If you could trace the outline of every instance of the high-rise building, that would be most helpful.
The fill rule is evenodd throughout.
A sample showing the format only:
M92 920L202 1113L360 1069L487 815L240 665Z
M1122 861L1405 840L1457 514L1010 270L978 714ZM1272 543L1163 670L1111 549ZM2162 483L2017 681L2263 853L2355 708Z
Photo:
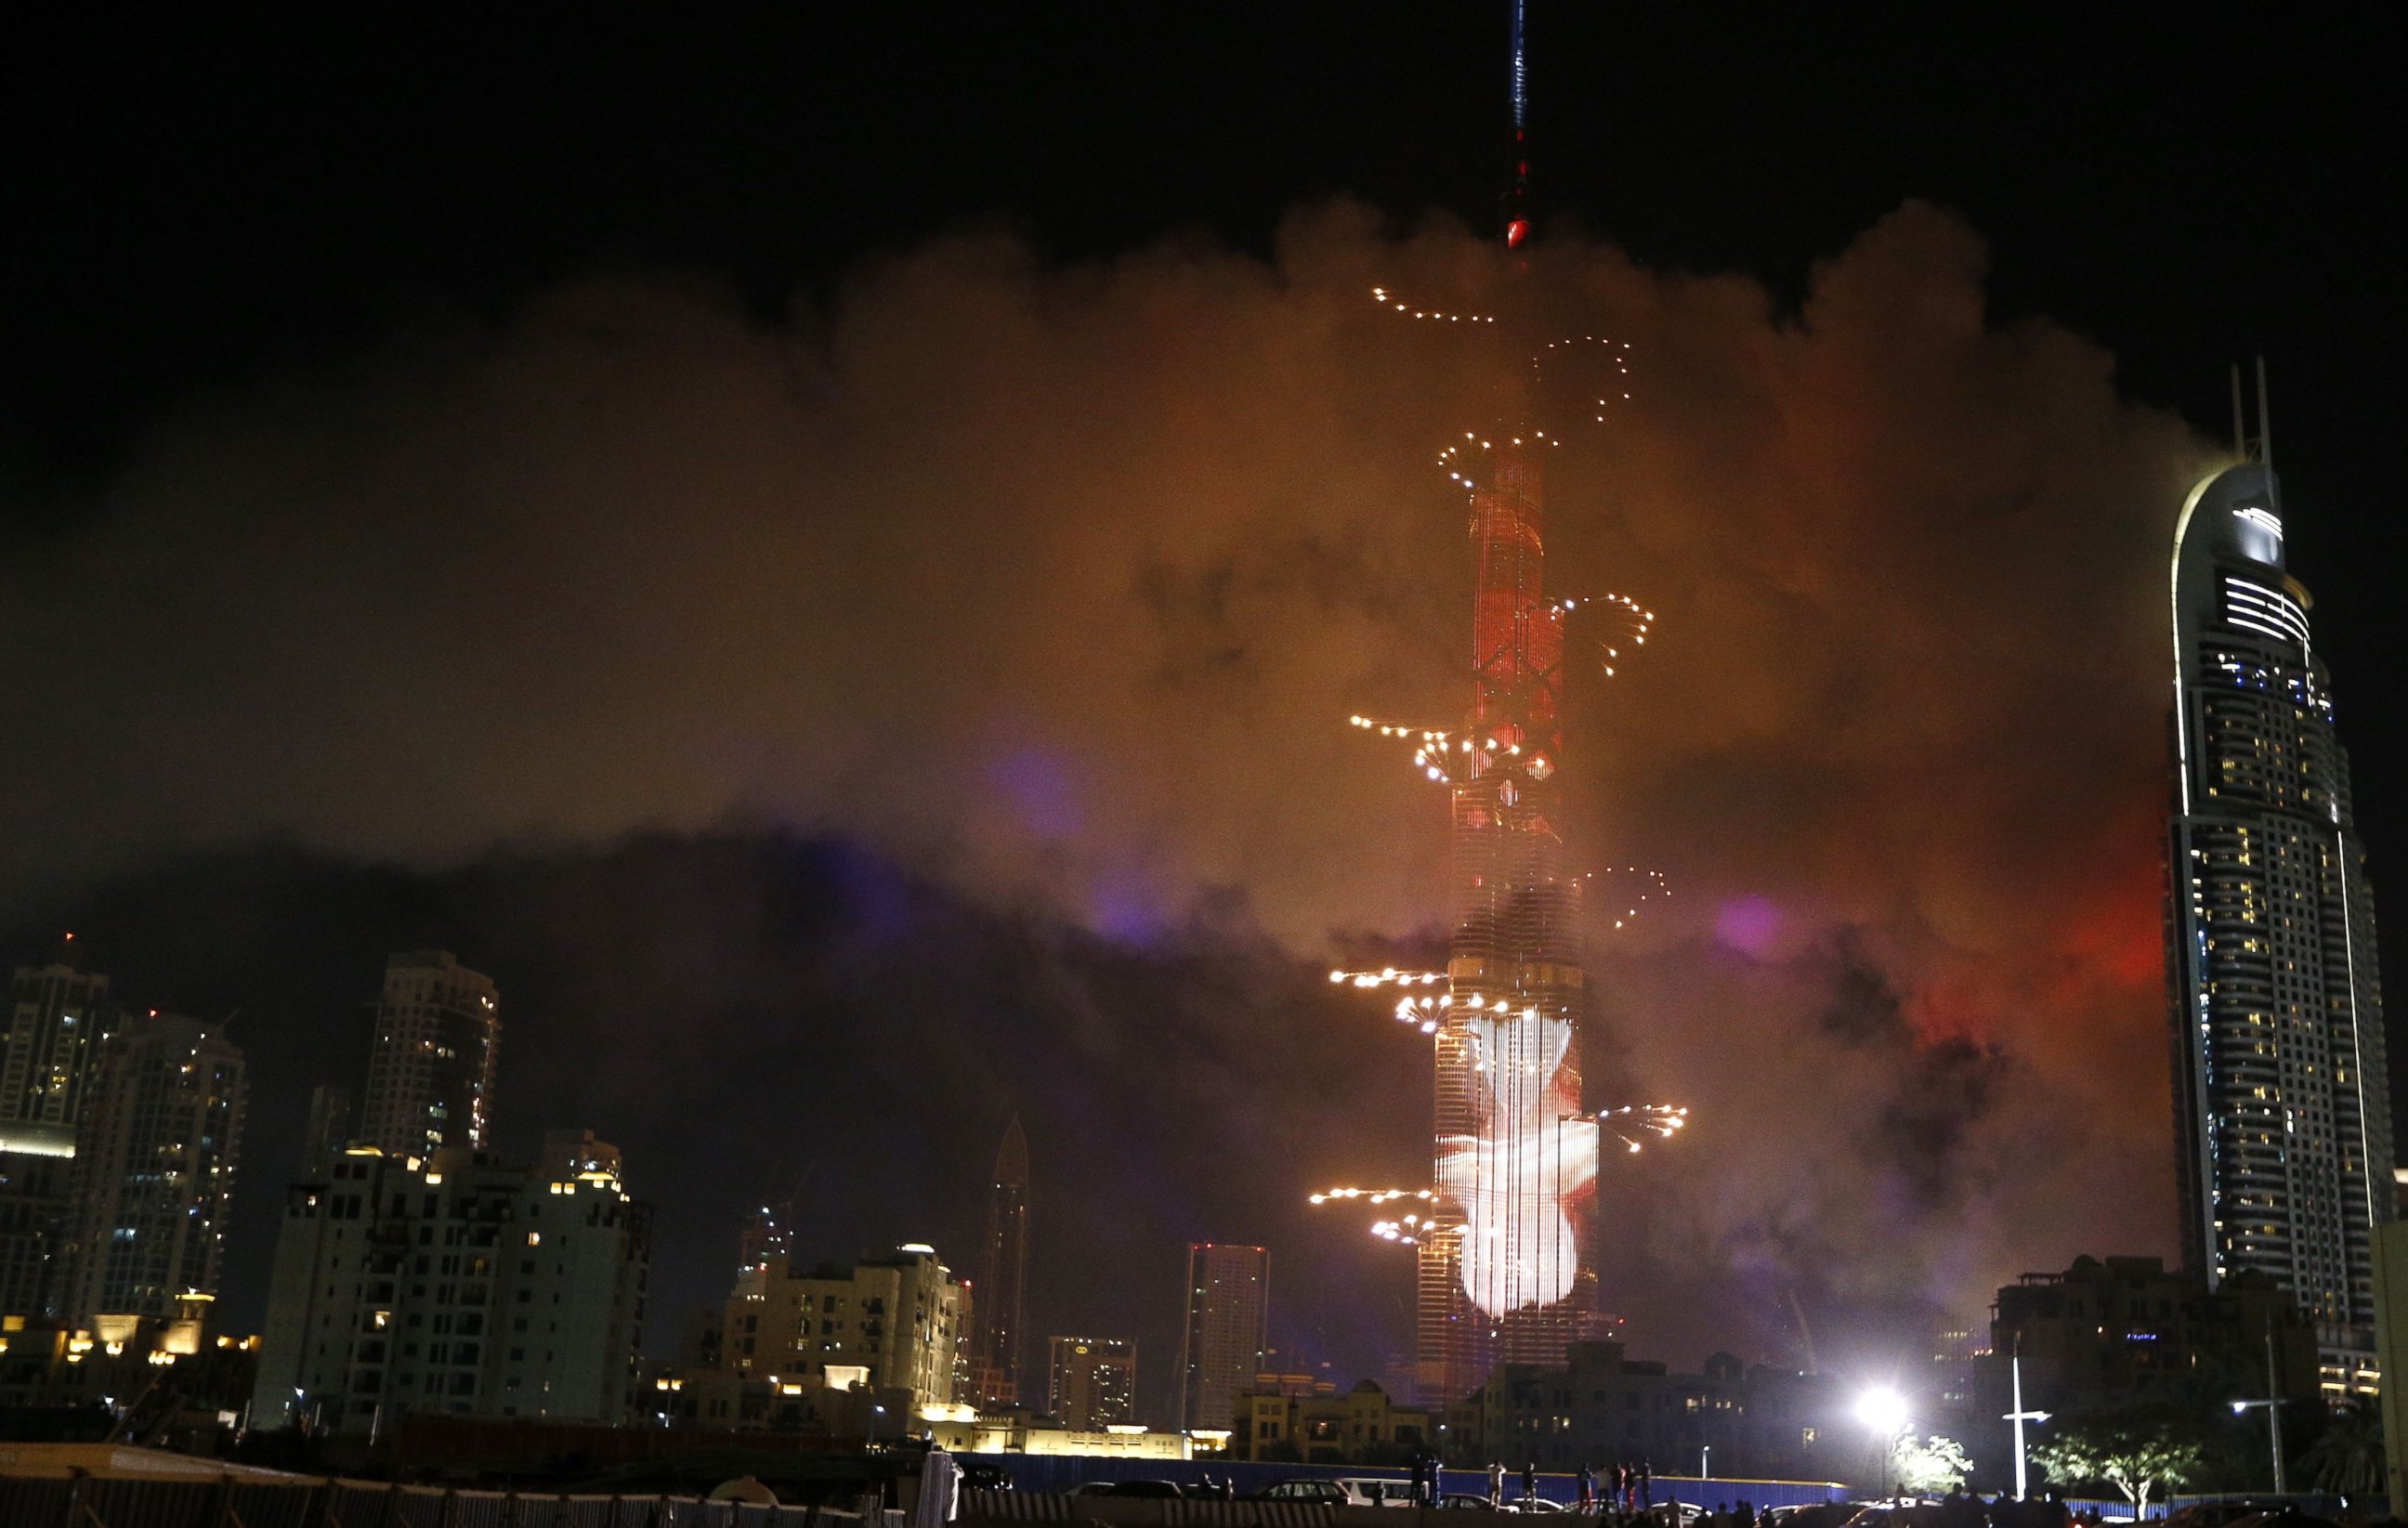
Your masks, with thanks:
M745 1378L771 1378L782 1385L844 1388L856 1380L875 1390L907 1391L914 1407L952 1403L954 1398L954 1370L960 1337L959 1284L931 1247L912 1243L856 1264L803 1264L789 1259L741 1269L727 1306L722 1338L724 1366Z
M426 1157L441 1147L480 1149L488 1145L500 1027L495 989L490 978L460 965L449 951L429 950L394 954L388 961L376 1017L358 1137L391 1155Z
M766 1267L773 1262L783 1262L798 1252L795 1235L800 1223L804 1179L799 1176L785 1189L775 1193L746 1217L739 1237L738 1267ZM968 1313L965 1307L963 1355L967 1360Z
M449 1147L429 1159L391 1156L362 1146L344 1155L328 1178L292 1186L275 1251L258 1377L255 1423L366 1435L411 1412L620 1422L634 1407L650 1257L651 1207L627 1196L615 1172L506 1165L491 1155Z
M1013 1117L1000 1144L990 1180L987 1220L977 1283L970 1368L980 1405L1007 1406L1020 1404L1029 1210L1029 1161L1025 1137L1018 1116Z
M190 1295L214 1297L244 1125L246 1101L244 1054L213 1027L185 1017L154 1014L122 1020L105 1039L86 1094L75 1158L76 1202L71 1212L73 1271L64 1312L80 1325L107 1313L173 1320Z
M1590 1328L1598 1299L1582 1212L1597 1166L1597 1125L1584 1107L1582 1041L1585 989L1579 879L1565 868L1561 835L1563 655L1572 604L1548 599L1543 583L1542 432L1506 418L1469 494L1475 564L1472 695L1467 721L1426 767L1451 788L1455 907L1446 1004L1431 1012L1437 1045L1435 1181L1441 1197L1418 1250L1417 1398L1440 1404L1469 1393L1498 1362L1554 1365Z
M301 1176L308 1180L327 1178L351 1140L351 1093L348 1088L321 1084L313 1089L305 1125Z
M2241 1272L2265 1273L2300 1303L2315 1326L2327 1393L2369 1392L2375 1384L2373 1228L2393 1219L2391 1125L2372 902L2353 813L2347 756L2336 736L2330 678L2311 637L2309 593L2286 569L2281 484L2265 460L2250 460L2213 475L2194 489L2179 518L2172 574L2177 790L2171 827L2167 942L2181 1212L2187 1263L2213 1289Z
M18 967L13 973L6 1029L0 1032L0 1315L35 1319L56 1315L67 1298L76 1131L102 1035L115 1018L106 976L81 972L63 961L40 967Z
M9 1022L5 1037L0 1037L0 1150L64 1157L72 1155L77 1123L97 1046L109 1018L108 977L80 971L63 962L41 967L19 967L13 972Z
M1183 1431L1232 1429L1238 1398L1251 1388L1267 1345L1268 1252L1259 1246L1199 1243L1189 1246L1181 1363L1181 1426Z
M1072 1432L1098 1432L1111 1425L1134 1423L1136 1345L1125 1339L1054 1335L1048 1339L1048 1411Z
M64 1293L65 1224L70 1207L74 1164L70 1159L44 1152L23 1152L0 1148L0 1317L32 1321L53 1314Z

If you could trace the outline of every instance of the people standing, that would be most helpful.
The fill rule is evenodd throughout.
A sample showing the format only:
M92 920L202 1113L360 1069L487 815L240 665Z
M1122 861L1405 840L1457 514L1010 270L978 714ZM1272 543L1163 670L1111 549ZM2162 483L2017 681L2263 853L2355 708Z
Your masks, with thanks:
M1596 1481L1593 1469L1584 1462L1579 1471L1577 1483L1579 1509L1584 1513L1592 1510L1595 1506L1595 1492Z
M1523 1499L1533 1500L1537 1495L1538 1472L1535 1461L1526 1463L1520 1478Z
M1493 1460L1489 1468L1488 1497L1490 1507L1495 1507L1502 1506L1505 1473L1501 1461Z

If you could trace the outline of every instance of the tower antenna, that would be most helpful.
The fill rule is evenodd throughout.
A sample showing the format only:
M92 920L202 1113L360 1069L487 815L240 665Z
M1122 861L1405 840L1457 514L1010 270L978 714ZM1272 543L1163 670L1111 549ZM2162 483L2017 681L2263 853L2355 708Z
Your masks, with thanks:
M2268 372L2264 357L2261 353L2255 360L2258 400L2258 454L2261 464L2272 468L2272 439Z
M1530 230L1527 203L1530 170L1527 145L1527 123L1526 0L1511 0L1511 53L1510 99L1513 146L1513 173L1506 197L1505 247L1515 250L1526 241Z
M2266 470L2270 507L2279 521L2284 515L2279 481L2272 468L2272 437L2269 380L2265 359L2261 353L2255 358L2258 397L2258 448L2259 461Z
M2245 462L2249 455L2244 421L2242 367L2235 362L2230 368L2231 408L2235 455Z

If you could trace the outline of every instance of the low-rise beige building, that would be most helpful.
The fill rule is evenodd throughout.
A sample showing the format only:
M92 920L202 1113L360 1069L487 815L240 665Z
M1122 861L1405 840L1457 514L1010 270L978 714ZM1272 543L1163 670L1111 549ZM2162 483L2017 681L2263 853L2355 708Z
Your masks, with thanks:
M852 1264L771 1261L743 1269L727 1303L723 1339L723 1369L741 1379L810 1388L859 1388L906 1394L909 1409L953 1403L961 1331L960 1285L931 1247L914 1244Z
M1247 1395L1240 1401L1238 1434L1231 1449L1248 1460L1312 1463L1401 1463L1436 1437L1435 1417L1425 1409L1395 1405L1377 1382L1365 1379L1344 1394L1297 1393L1287 1388Z

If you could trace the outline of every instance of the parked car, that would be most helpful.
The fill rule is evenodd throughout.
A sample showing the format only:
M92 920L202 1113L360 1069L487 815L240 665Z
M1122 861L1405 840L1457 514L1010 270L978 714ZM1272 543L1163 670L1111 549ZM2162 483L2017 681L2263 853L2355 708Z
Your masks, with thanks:
M1146 1479L1140 1478L1097 1483L1098 1489L1090 1493L1102 1496L1171 1500L1182 1499L1185 1493L1178 1483L1166 1479Z
M1331 1482L1346 1490L1351 1506L1410 1507L1414 1505L1412 1497L1413 1487L1410 1480L1383 1478L1340 1478Z
M1562 1505L1539 1496L1520 1496L1504 1501L1501 1509L1512 1512L1528 1514L1562 1513L1569 1509Z
M1451 1492L1442 1496L1438 1505L1441 1509L1475 1509L1484 1511L1496 1510L1484 1495L1458 1492Z
M2279 1499L2239 1496L2191 1504L2169 1515L2164 1521L2164 1528L2225 1528L2240 1520L2280 1511L2286 1504Z
M1249 1500L1304 1502L1341 1507L1351 1505L1353 1499L1347 1488L1337 1480L1325 1478L1294 1478L1276 1482L1249 1495Z

